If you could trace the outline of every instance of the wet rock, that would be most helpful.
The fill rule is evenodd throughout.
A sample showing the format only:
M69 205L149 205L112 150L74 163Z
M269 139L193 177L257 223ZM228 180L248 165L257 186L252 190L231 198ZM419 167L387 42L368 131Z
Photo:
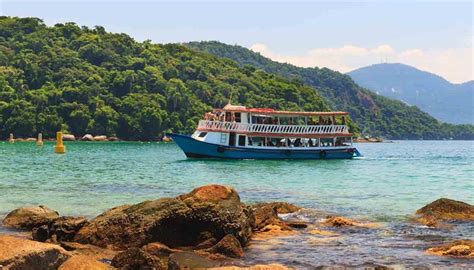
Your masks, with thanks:
M259 203L253 206L256 208L262 207L265 206L271 206L275 208L278 214L284 214L293 213L298 211L301 210L301 207L285 202L271 202L267 203Z
M78 217L64 216L55 219L48 225L44 225L37 227L32 230L32 236L33 240L44 242L48 240L51 242L72 241L77 233L84 225L88 224L88 220L83 217Z
M24 207L19 208L12 211L7 215L3 221L3 225L7 227L17 228L22 229L30 229L51 223L55 219L59 217L59 213L43 205L38 205L40 206Z
M108 249L98 247L93 245L76 243L77 242L62 242L59 244L73 256L83 256L89 258L90 260L102 262L111 261L115 256L119 252Z
M381 227L381 225L377 223L364 223L351 219L345 217L337 216L328 216L322 223L323 226L340 227L349 227L370 228L377 228Z
M416 217L417 221L428 226L436 226L442 221L474 221L474 206L466 203L445 198L441 198L431 203L416 211Z
M296 234L297 232L293 230L288 230L287 226L283 228L277 225L274 225L270 224L253 234L252 239L257 240L267 240L272 238L281 237L291 236Z
M255 218L255 230L260 231L265 227L268 225L276 225L280 227L281 229L286 230L291 230L291 228L287 225L278 217L277 208L275 205L271 204L262 204L258 206L254 206L253 211Z
M0 264L6 269L27 269L44 270L57 269L61 264L67 260L70 256L64 249L56 245L43 243L10 236L0 235Z
M229 187L217 185L210 185L198 188L189 193L173 198L167 198L151 201L146 201L132 206L126 205L117 207L109 210L97 217L81 229L74 240L84 243L89 243L104 247L110 245L116 248L139 247L152 242L159 242L171 247L188 246L195 246L201 241L200 234L207 231L213 238L220 239L229 234L234 235L242 245L248 244L254 225L254 221L251 209L242 204L236 191Z
M255 265L246 267L232 266L226 266L211 268L209 269L216 270L290 270L291 268L286 267L280 264L270 264L266 265Z
M308 227L308 223L303 221L296 221L293 220L289 221L285 221L285 222L289 227L297 229L303 229Z
M95 141L108 141L107 136L103 135L97 135L99 136L94 136L93 139Z
M111 266L96 259L95 257L86 255L74 255L67 260L60 266L58 270L109 270L116 269Z
M43 242L47 241L50 237L49 225L43 225L32 229L32 239L36 241Z
M88 134L84 135L81 139L83 141L94 141L94 137L90 134Z
M154 256L138 248L131 248L127 250L119 253L113 258L111 265L117 268L125 270L131 270L140 269L144 270L161 269L165 269L164 263L156 256Z
M472 240L457 240L440 246L431 248L427 250L427 253L437 255L446 256L463 257L474 258L474 241Z
M196 245L195 249L206 249L211 247L215 245L218 241L218 240L212 237L207 239L206 239L202 241L197 245Z
M72 241L77 233L81 228L89 223L87 219L83 217L79 217L63 216L53 221L50 226L50 235L55 235L56 241Z
M239 258L243 257L244 253L242 247L240 243L234 236L229 234L222 238L218 243L207 250L208 252L221 254L230 257L235 258Z
M117 137L112 137L114 136L110 137L107 139L110 141L119 141L121 140Z
M175 253L170 256L168 260L168 270L174 270L195 269L205 269L219 266L218 263L204 257L198 255L192 252L181 252L179 253Z
M76 139L74 135L72 134L63 134L62 137L63 137L63 141L75 141Z
M155 243L150 243L142 247L141 249L146 252L152 255L159 256L169 256L169 255L177 252L181 252L182 251L178 249L174 249L169 247L164 244L157 242L153 242Z
M327 226L337 227L356 226L357 224L355 221L348 218L337 216L328 216L326 220L322 223Z
M26 138L25 141L28 142L35 142L36 140L36 138Z

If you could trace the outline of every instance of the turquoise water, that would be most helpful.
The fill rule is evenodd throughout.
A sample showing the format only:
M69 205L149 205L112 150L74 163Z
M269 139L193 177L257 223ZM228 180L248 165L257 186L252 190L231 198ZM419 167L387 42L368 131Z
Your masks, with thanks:
M211 183L227 184L235 187L245 202L282 200L295 203L310 209L317 209L333 213L387 223L392 230L406 230L404 223L417 209L438 198L445 197L474 203L474 142L462 141L398 141L390 143L356 145L365 157L352 160L265 161L261 160L188 160L175 144L122 142L116 143L66 142L67 154L61 155L53 154L53 143L48 143L42 148L36 147L34 143L0 143L0 216L15 208L24 205L44 204L66 215L83 215L92 217L113 206L135 203L148 199L175 196L189 191L198 186ZM301 258L301 264L310 263L313 256ZM470 226L461 236L473 237ZM455 232L449 232L444 235L440 232L439 237L457 236ZM360 261L343 261L338 263L356 264ZM251 260L259 262L260 259L249 256ZM298 247L301 251L306 247ZM272 254L280 254L274 250ZM267 254L266 258L274 258Z

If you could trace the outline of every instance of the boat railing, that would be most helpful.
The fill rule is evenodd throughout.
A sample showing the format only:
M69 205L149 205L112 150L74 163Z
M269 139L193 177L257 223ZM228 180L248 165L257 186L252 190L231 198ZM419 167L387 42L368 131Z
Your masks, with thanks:
M342 134L349 133L348 127L344 125L285 125L263 124L255 124L231 122L214 121L204 120L200 120L198 126L198 130L233 132L241 132L264 133L287 134Z

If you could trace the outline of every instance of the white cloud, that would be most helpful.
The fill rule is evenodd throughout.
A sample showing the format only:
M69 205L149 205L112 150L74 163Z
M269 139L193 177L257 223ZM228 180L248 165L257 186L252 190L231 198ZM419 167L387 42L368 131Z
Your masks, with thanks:
M374 48L367 48L351 45L347 45L336 48L314 48L300 55L287 55L278 53L270 49L266 44L259 43L251 46L250 49L278 62L290 63L302 67L325 67L345 73L363 66L384 62L397 62L411 65L423 70L437 74L455 83L463 82L474 79L473 68L473 64L474 48L467 48L434 49L424 50L415 48L401 51L396 50L388 44L383 44Z

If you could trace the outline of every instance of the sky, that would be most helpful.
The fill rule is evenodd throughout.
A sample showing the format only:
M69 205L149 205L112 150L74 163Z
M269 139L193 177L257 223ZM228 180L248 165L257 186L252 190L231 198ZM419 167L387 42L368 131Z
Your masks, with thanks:
M304 67L326 67L342 72L347 72L364 66L386 62L407 64L439 75L454 83L460 83L474 79L473 69L474 43L473 26L473 2L432 1L299 1L168 1L84 1L0 0L0 15L24 17L28 16L39 17L48 25L67 22L73 22L91 27L98 25L104 26L108 31L126 33L140 41L149 39L157 43L168 43L209 40L217 40L225 43L242 45L276 61L285 62Z

